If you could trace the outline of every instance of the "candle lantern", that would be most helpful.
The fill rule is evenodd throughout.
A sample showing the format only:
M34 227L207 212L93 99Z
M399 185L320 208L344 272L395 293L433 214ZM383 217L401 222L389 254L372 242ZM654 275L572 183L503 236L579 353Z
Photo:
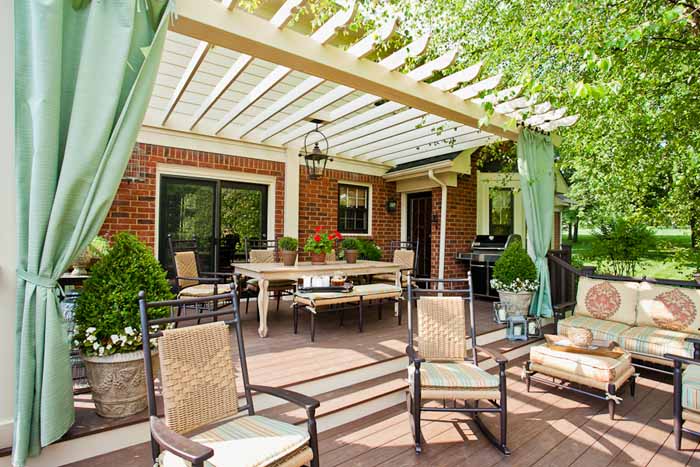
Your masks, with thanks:
M527 336L530 338L538 338L542 336L541 321L539 317L527 317Z
M520 315L509 315L507 318L507 332L506 336L508 340L514 341L523 340L527 340L527 317Z
M506 305L501 302L493 302L493 318L495 323L500 324L505 324L507 317L507 309Z

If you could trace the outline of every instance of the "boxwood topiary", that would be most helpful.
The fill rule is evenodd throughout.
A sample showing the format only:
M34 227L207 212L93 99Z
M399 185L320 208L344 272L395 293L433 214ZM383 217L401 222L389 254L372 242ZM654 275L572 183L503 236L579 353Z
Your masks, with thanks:
M535 282L538 278L536 268L534 263L526 251L520 243L511 243L493 266L493 278L505 285L513 284L518 278L521 281L528 281Z
M86 355L106 355L133 351L141 348L140 318L138 303L138 292L144 290L148 301L155 301L171 299L173 295L164 270L148 248L133 235L124 232L114 235L112 248L92 268L91 275L85 282L83 290L78 298L75 313L76 328L75 343ZM151 308L148 317L152 319L168 316L169 308Z
M297 251L298 247L298 239L291 237L281 237L278 242L279 248L284 251Z
M346 238L342 240L341 245L344 250L358 250L360 245L358 239L354 238Z

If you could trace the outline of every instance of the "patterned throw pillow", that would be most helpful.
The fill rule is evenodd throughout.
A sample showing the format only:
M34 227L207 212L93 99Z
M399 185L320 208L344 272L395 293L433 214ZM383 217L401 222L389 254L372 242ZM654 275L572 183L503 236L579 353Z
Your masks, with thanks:
M647 283L643 283L640 289L638 312L638 326L651 326L669 330L700 334L700 290L696 289L666 286Z
M635 325L639 283L632 282L608 281L583 277L579 279L575 315L592 317L597 319L613 321L630 325Z

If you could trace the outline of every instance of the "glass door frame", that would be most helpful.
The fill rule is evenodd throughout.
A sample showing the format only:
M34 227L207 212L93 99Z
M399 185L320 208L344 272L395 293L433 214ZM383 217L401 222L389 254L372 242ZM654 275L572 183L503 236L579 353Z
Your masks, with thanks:
M166 202L167 197L162 195L168 180L178 180L199 185L210 186L214 187L213 217L212 252L213 271L218 271L220 267L219 260L221 233L221 224L222 188L227 188L257 190L261 192L261 239L268 239L269 211L269 192L272 187L268 184L263 183L247 182L203 176L166 173L159 173L157 192L158 197L157 236L158 240L157 244L159 260L163 263L165 258L171 255L167 241L168 232L164 232L165 213L167 209Z

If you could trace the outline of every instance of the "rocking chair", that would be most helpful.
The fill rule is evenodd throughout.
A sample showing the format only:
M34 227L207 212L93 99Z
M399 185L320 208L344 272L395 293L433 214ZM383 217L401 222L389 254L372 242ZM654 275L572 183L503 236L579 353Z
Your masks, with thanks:
M421 452L421 412L456 412L469 414L488 440L505 455L511 454L506 445L507 425L506 358L496 351L477 346L471 280L470 274L467 279L408 279L408 345L406 350L409 360L408 374L409 390L407 400L409 412L412 416L412 432L414 437L416 454ZM484 425L479 417L479 413L498 413L500 417L500 437L496 438ZM496 376L478 367L477 352L485 353L498 363L499 370ZM414 347L412 307L415 299L417 306L418 332L418 350ZM425 407L422 402L426 400L454 400L454 407ZM468 357L467 347L465 302L468 303L471 343L471 358ZM491 406L479 407L480 400L488 401ZM463 408L458 405L459 400L463 401Z
M139 293L139 302L143 339L144 358L150 421L152 461L160 467L227 467L246 465L285 467L319 466L319 460L315 411L320 406L317 400L289 390L253 385L249 381L241 324L238 298L232 294L158 302L147 302L144 292ZM203 314L201 318L213 318L214 322L170 329L169 325L188 318L174 316L158 319L148 319L148 309L200 305L208 301L221 301L226 299L233 302L233 319L229 321L217 321L219 317L232 314L230 310L213 311ZM255 414L252 391L268 394L304 408L307 415L307 427L305 428ZM160 366L160 380L165 416L164 420L158 417L150 342L158 337L158 355ZM236 386L236 373L232 357L230 327L235 332L240 362L240 374L244 384L245 404L240 407Z

